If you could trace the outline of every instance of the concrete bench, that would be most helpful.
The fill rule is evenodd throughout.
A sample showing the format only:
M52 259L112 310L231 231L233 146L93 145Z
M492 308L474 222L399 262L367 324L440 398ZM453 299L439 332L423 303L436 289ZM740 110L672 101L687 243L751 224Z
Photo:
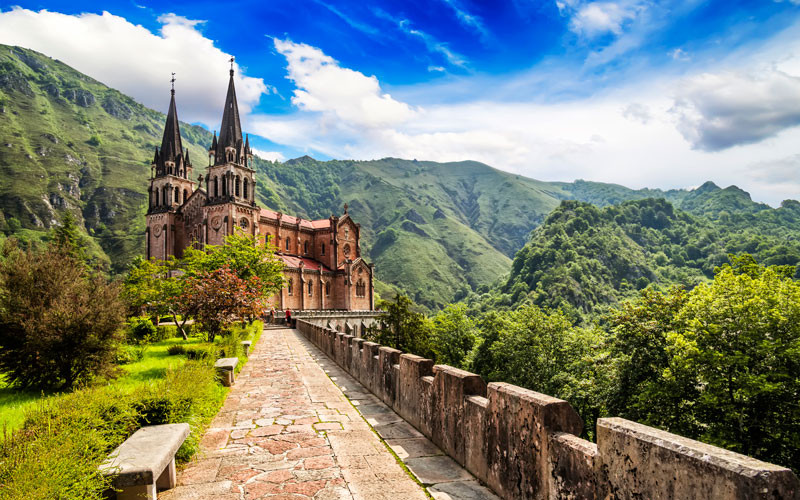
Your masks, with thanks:
M233 357L231 358L222 358L217 360L214 365L221 378L223 386L229 387L233 385L235 381L234 377L235 369L238 363L238 358Z
M184 423L142 427L114 450L100 468L105 475L115 475L112 484L116 494L109 492L111 498L119 500L156 500L157 490L174 488L176 481L175 454L190 433L190 426Z
M249 352L251 348L252 344L252 341L248 340L244 341L242 341L241 344L243 348L245 356L249 356Z

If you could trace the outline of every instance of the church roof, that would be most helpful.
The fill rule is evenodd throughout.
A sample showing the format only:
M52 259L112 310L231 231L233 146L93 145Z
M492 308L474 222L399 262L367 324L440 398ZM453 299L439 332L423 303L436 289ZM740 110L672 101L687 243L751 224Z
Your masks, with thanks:
M158 165L163 167L165 161L171 161L177 164L181 163L184 152L182 144L176 105L174 88L171 92L171 98L160 150L156 156Z
M234 72L231 68L229 83L227 93L216 151L216 157L217 163L225 163L224 151L226 147L233 147L238 151L242 147L243 139L239 113L234 84Z
M316 229L324 229L330 227L330 220L328 219L314 220L312 221L289 215L283 214L281 221L290 224L299 224L301 228ZM260 217L277 220L278 216L278 212L262 208L260 211Z
M325 271L330 271L330 269L320 262L310 258L300 257L291 255L279 254L277 255L285 264L288 268L299 268L301 261L305 270L309 270L316 271L320 270Z

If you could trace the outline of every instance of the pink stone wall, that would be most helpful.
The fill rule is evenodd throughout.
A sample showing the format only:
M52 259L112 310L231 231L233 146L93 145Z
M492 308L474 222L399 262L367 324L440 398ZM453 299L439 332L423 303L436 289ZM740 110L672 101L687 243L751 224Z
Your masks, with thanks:
M297 328L327 355L422 433L504 499L660 499L667 500L736 499L800 499L800 482L791 470L619 418L600 419L597 426L597 445L577 437L582 428L581 419L568 402L505 383L484 383L479 376L389 348L299 319Z

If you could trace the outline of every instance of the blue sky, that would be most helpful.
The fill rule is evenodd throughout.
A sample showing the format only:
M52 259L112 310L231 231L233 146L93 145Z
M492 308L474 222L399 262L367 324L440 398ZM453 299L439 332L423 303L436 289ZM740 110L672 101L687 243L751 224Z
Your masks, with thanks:
M692 187L710 179L722 185L737 184L769 204L800 195L800 1L511 0L507 1L440 0L389 2L294 1L235 2L18 2L0 7L0 43L23 45L53 56L159 110L167 108L169 74L175 70L180 118L213 128L218 127L229 55L237 57L237 88L251 140L264 157L280 159L307 154L323 159L396 156L442 161L476 159L501 169L544 180L588 179L640 187Z

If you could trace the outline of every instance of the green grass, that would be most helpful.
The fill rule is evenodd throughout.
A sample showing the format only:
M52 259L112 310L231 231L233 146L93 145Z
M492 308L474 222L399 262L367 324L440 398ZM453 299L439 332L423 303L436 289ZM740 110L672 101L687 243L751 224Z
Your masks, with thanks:
M186 363L187 359L186 355L170 355L166 352L171 345L183 345L189 347L202 347L211 345L199 336L194 336L185 341L181 338L173 338L150 344L147 348L141 360L121 366L123 373L117 378L109 381L108 385L118 387L124 391L133 390L137 387L165 377L167 370L177 368ZM21 427L25 418L26 411L34 407L36 403L45 399L62 397L57 393L46 393L34 391L23 391L7 386L4 381L0 380L0 428L4 428L7 433ZM250 332L253 345L255 347L263 328L250 326ZM241 370L247 358L240 352L237 370ZM217 337L215 344L220 345L225 341L222 337ZM242 334L240 340L245 340L246 336Z

